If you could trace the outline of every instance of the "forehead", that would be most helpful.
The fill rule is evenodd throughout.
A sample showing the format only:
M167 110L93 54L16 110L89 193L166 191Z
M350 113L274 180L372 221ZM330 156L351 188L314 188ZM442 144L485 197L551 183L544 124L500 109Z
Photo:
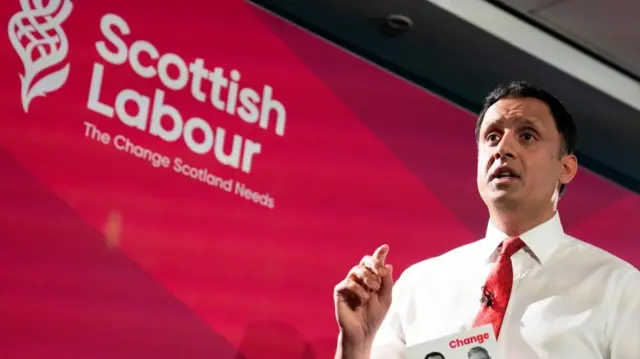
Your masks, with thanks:
M546 128L555 128L555 122L548 106L543 102L534 98L506 98L498 101L490 107L486 112L481 127L486 128L490 126L502 125L502 126L525 125Z

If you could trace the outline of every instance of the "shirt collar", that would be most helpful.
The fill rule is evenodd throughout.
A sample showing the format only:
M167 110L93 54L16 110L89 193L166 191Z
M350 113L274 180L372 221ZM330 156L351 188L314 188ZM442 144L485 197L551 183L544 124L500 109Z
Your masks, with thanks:
M545 222L518 236L526 245L528 250L536 257L540 264L544 264L551 256L558 246L560 242L565 236L558 211L552 218ZM503 240L509 237L497 228L489 221L487 228L486 235L484 240L487 245L487 257L490 258L495 254L497 248Z

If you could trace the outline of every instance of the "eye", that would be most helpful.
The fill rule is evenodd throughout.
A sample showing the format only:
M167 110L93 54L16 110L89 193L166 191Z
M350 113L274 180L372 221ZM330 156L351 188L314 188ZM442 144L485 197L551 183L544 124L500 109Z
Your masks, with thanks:
M529 132L525 132L522 136L523 139L528 142L535 140L535 135Z
M496 142L500 140L500 137L498 133L493 132L489 134L488 134L486 138L488 142L492 142L490 143Z

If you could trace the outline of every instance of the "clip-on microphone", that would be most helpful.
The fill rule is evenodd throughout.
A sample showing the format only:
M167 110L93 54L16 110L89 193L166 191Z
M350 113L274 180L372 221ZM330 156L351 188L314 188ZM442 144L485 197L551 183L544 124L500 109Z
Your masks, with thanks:
M480 301L480 302L484 304L486 308L487 307L492 307L495 301L495 297L494 293L490 291L484 286L481 287L482 293Z

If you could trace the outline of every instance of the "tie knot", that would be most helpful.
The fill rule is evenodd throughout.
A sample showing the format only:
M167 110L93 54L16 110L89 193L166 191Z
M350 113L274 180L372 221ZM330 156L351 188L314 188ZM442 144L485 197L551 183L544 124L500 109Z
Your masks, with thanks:
M514 237L512 238L508 238L506 239L502 242L501 247L500 255L510 257L525 246L525 243L518 237Z

